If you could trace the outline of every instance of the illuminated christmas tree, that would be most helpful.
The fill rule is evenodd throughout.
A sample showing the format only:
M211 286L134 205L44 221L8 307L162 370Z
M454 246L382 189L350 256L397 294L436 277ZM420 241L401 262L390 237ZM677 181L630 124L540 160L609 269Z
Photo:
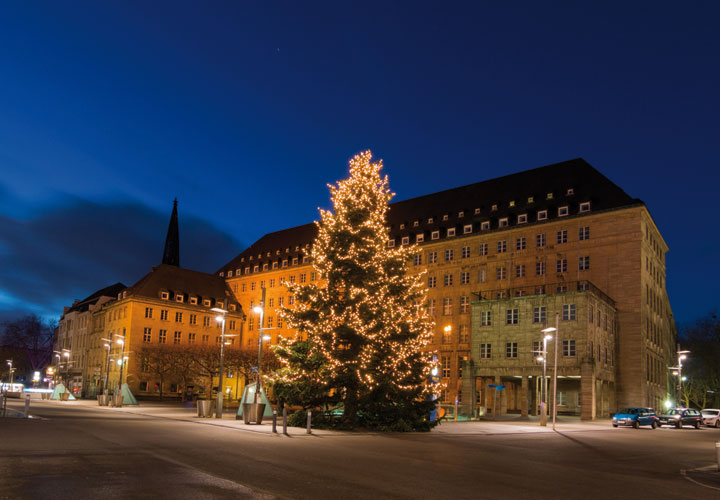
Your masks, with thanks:
M372 154L368 151L354 157L350 162L350 177L330 187L334 211L321 210L317 237L311 251L312 263L320 279L320 284L286 284L297 299L295 308L286 308L282 313L289 327L297 330L297 337L280 346L277 354L286 365L277 381L287 387L293 384L312 384L316 391L323 390L343 406L343 426L398 430L427 430L435 424L426 419L435 405L428 382L431 366L431 356L425 349L431 339L433 323L423 306L425 291L421 276L408 272L410 260L417 250L411 246L388 246L387 207L393 195L389 190L387 176L381 176L382 162L371 162ZM301 342L305 358L300 359L294 345Z

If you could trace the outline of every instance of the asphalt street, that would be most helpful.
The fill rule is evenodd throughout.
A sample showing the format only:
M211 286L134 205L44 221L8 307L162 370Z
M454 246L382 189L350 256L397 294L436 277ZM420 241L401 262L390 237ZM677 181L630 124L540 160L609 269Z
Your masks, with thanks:
M0 499L212 499L216 498L363 499L456 499L473 498L512 499L720 499L720 484L716 474L694 470L715 464L715 442L720 440L720 429L613 429L608 421L586 425L558 425L558 431L535 432L534 424L512 425L492 422L443 424L436 432L411 434L333 433L287 436L247 431L239 426L203 425L198 421L65 403L32 401L31 419L0 418ZM9 405L21 410L20 401Z

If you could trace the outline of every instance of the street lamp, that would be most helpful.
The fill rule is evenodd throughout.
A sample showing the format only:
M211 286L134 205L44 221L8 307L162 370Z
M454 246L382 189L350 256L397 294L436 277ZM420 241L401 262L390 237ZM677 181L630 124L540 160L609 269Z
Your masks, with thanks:
M13 360L9 359L10 360L6 360L8 365L9 365L10 385L12 385L14 380L14 376L13 378L14 373L13 364Z
M556 318L555 327L549 327L542 330L548 337L550 333L555 333L554 355L553 378L553 409L552 420L553 430L555 430L557 411L557 380L558 358L559 330L559 313L556 313Z
M65 377L66 391L69 391L70 382L69 381L69 363L70 365L69 359L71 352L70 350L66 349L62 349L62 355L66 358L65 363Z
M254 398L254 404L257 404L260 391L261 391L262 353L263 340L268 340L271 338L264 335L264 311L266 292L265 287L262 287L261 301L259 305L253 307L253 311L257 314L259 314L258 351L258 359L257 380Z
M543 363L542 370L541 400L541 411L540 426L547 426L547 401L546 403L547 395L546 369L547 363L547 341L553 338L548 334L543 329L544 337L543 335L542 353L537 359Z
M115 334L118 338L116 341L117 344L121 345L121 354L120 359L118 363L120 366L120 370L118 386L118 390L115 395L122 395L122 389L123 371L125 360L124 350L125 344L125 331L123 328L123 335Z
M676 367L670 367L667 369L673 370L673 374L677 376L677 404L680 405L682 404L682 382L687 378L682 376L683 360L687 360L687 355L692 351L686 350L680 350L678 345L677 355L678 357L678 363Z
M222 419L223 405L223 381L224 359L225 329L226 320L225 317L228 311L222 308L215 307L210 310L219 313L215 320L221 323L220 359L219 364L219 381L217 399L216 418Z
M112 339L101 338L104 342L103 346L107 348L106 359L106 372L105 377L103 383L103 391L105 396L109 396L108 384L109 380L110 355L112 344Z

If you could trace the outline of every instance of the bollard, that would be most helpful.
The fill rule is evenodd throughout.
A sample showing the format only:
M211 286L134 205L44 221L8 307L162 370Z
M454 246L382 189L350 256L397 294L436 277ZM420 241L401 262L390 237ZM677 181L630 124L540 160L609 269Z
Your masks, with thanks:
M717 441L715 444L716 453L717 465L717 471L720 472L720 441Z
M272 433L277 433L277 427L276 429L277 421L277 410L275 409L273 409L272 422Z
M283 434L286 435L287 435L287 408L283 408Z
M311 428L312 410L308 410L307 415L307 434L311 434L312 433Z
M30 399L30 394L27 394L26 397L25 401L24 418L28 418L29 417Z

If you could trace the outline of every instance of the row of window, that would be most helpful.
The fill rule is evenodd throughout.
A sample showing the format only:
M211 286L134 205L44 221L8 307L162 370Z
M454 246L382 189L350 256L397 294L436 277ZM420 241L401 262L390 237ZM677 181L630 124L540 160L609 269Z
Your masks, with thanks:
M249 290L254 292L259 284L259 289L266 288L266 280L261 280L258 282L249 282ZM275 288L277 283L277 285L281 286L285 280L283 276L277 280L275 278L267 280L268 288ZM307 273L300 273L298 277L299 279L299 283L307 283ZM245 293L248 289L248 283L240 283L240 291ZM313 271L310 274L310 281L315 281L317 278L317 273ZM288 281L291 284L296 282L296 275L290 275ZM237 284L233 284L233 290L237 293Z
M576 357L576 344L575 340L570 339L562 341L562 355L565 357ZM510 359L518 359L518 342L505 342L505 358ZM479 359L484 360L492 359L493 355L492 343L481 343L479 347ZM535 340L533 343L532 355L537 356L542 354L541 342Z
M526 237L517 237L515 243L515 249L519 251L524 250L528 247ZM438 251L430 251L426 253L426 264L434 264L438 262ZM541 233L536 235L536 248L542 248L546 246L546 233ZM581 241L590 239L590 227L583 227L579 229L579 238ZM568 243L567 230L562 230L557 232L557 244ZM507 240L501 240L497 242L497 254L506 253L508 247ZM478 246L478 256L489 256L488 243L480 243ZM446 249L444 252L444 262L452 261L455 257L455 253L454 249ZM461 248L460 255L461 259L469 258L471 255L471 246L465 246ZM414 258L414 265L422 265L422 254L417 254Z
M169 320L169 311L165 309L160 309L160 320L167 321ZM212 325L212 317L208 316L202 316L203 327L208 327ZM144 317L149 319L153 319L154 309L151 307L146 307ZM184 312L175 312L175 323L183 323ZM189 325L197 325L198 315L190 313L189 316ZM227 320L227 328L231 330L236 330L236 320Z
M576 304L564 304L562 307L562 313L561 317L563 321L572 321L576 320ZM518 308L506 309L505 325L516 325L520 323L520 316ZM533 308L533 323L545 323L547 318L547 310L546 306L541 306ZM493 310L480 311L480 326L492 326L493 322Z
M252 272L267 271L271 269L275 270L281 268L287 268L291 265L299 265L300 263L305 264L309 263L309 256L306 255L301 258L297 257L290 259L284 259L280 261L275 260L270 263L255 264L252 268ZM220 276L229 278L241 276L241 268L237 268L235 271L231 270L219 273ZM244 274L250 274L251 270L251 266L246 266L244 269ZM257 258L261 258L260 254ZM253 260L251 256L249 260ZM245 259L242 257L241 261Z

